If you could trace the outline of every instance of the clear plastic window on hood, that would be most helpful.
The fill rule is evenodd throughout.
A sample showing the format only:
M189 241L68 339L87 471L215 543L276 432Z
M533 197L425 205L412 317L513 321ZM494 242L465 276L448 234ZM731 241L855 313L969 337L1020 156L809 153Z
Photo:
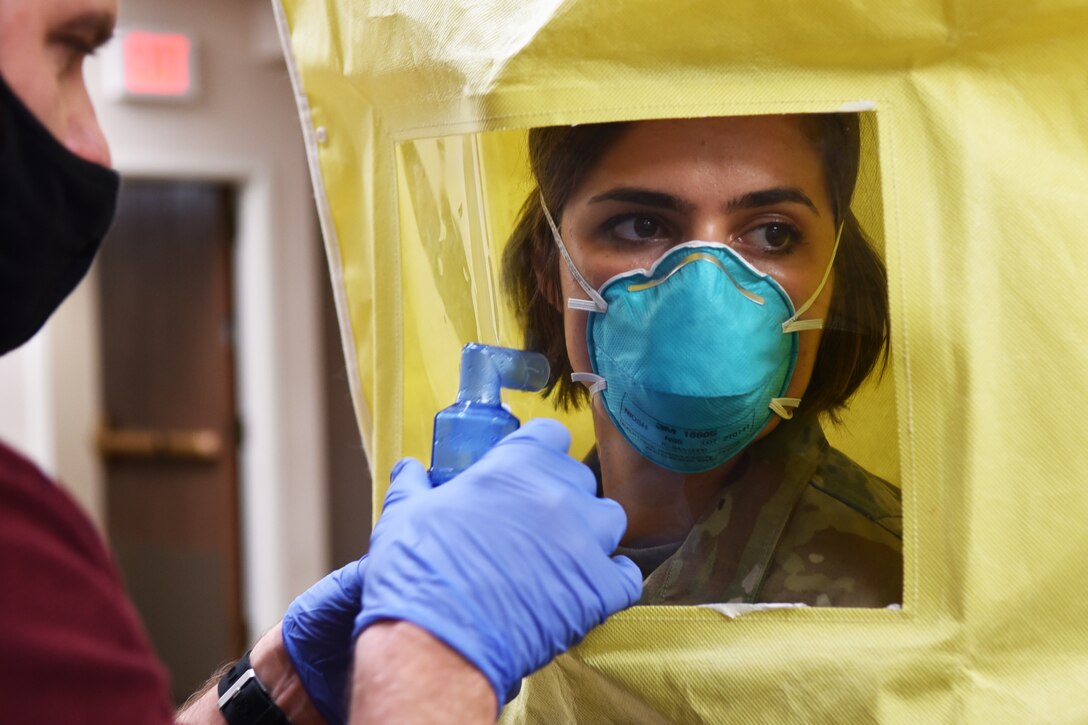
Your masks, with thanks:
M397 145L400 246L404 298L405 410L422 411L409 438L429 436L430 414L449 403L458 388L455 360L462 344L473 341L538 351L550 362L551 376L543 393L506 397L515 415L561 417L575 432L574 454L597 472L601 493L622 503L629 519L620 551L638 563L645 577L643 604L777 603L881 608L902 602L902 536L895 400L889 353L891 343L875 113L868 112L652 120L541 128L405 141Z

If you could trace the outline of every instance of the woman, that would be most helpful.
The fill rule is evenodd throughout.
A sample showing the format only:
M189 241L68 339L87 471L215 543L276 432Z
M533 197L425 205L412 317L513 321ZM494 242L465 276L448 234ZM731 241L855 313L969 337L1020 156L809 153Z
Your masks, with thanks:
M665 120L537 129L529 133L530 161L539 189L530 195L506 250L504 272L526 332L526 347L546 353L555 371L548 393L566 408L591 400L597 447L589 462L599 468L602 492L624 505L630 523L620 551L636 560L646 577L642 603L791 602L832 606L885 606L902 600L901 534L899 492L827 445L816 417L834 417L873 368L887 359L886 273L848 208L859 168L858 117L844 114Z

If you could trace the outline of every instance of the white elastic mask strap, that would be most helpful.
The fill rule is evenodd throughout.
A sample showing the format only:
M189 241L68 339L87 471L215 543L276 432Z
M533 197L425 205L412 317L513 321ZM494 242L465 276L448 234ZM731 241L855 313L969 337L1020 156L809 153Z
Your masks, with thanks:
M587 282L574 263L562 239L558 228L541 194L540 198L542 209L552 233L553 238L568 268L575 280L591 299L583 300L572 298L568 299L568 307L581 310L603 312L607 310L608 304L598 292Z
M773 398L768 405L771 410L782 418L786 420L792 419L794 409L800 405L802 399L798 398L778 397L780 398Z
M799 307L791 317L782 324L783 333L789 333L810 330L822 329L824 325L824 319L799 320L798 318L806 312L821 294L830 276L837 255L844 223L840 223L837 233L831 257L818 286L808 300Z
M581 382L587 387L591 396L599 393L607 388L606 380L602 377L593 373L581 372L575 372L570 375L573 382Z

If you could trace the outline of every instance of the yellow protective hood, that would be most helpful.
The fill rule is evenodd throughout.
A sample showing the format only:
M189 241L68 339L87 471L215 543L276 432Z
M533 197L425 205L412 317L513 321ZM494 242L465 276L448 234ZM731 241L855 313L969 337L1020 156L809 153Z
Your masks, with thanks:
M764 722L1088 722L1088 488L1079 464L1088 428L1080 406L1088 397L1088 308L1081 287L1088 272L1088 69L1088 6L1072 0L1019 3L973 0L861 2L608 2L585 0L523 2L275 0L294 79L327 246L360 426L377 483L404 454L428 460L432 417L456 392L458 349L468 339L517 346L521 339L498 286L498 259L505 236L530 186L525 174L524 129L537 126L648 118L859 110L876 117L868 142L879 157L875 198L861 200L882 240L890 287L894 363L887 377L855 405L860 438L841 443L859 461L881 448L882 475L901 484L904 496L904 600L902 610L778 609L731 618L706 607L638 607L618 615L527 682L503 720L547 723ZM519 417L551 413L550 405L528 395L510 399ZM582 453L592 440L587 420L571 419Z

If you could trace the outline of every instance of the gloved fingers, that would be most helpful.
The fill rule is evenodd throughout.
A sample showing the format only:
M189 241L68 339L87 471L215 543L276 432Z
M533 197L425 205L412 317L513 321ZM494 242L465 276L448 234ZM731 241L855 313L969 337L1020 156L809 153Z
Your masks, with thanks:
M597 494L598 486L596 477L591 469L584 464L568 456L566 459L566 465L563 471L564 479L567 483L572 485L580 491L591 496L595 499ZM626 520L623 527L626 528Z
M312 586L291 604L283 619L281 632L285 650L311 700L327 722L346 722L344 707L348 673L352 660L351 630L360 610L364 577L369 557L365 556L329 574Z
M534 489L543 486L555 489L565 483L587 493L595 494L597 487L596 480L591 470L568 455L571 440L570 433L563 424L551 419L540 418L531 420L494 446L470 471L474 470L476 474L497 475L508 481L518 481Z
M622 555L617 555L610 558L616 575L612 578L612 586L604 586L602 593L609 615L633 605L641 598L643 579L641 571L631 559Z
M603 552L609 554L616 549L626 529L627 523L626 513L620 504L613 500L605 498L599 499L593 498L583 510L583 514L587 524L595 534L598 543L601 547Z
M433 485L422 464L414 458L404 458L396 463L391 472L391 482L383 503L383 512L403 500L423 491L431 490Z
M330 575L336 583L339 591L338 600L358 608L362 594L364 577L368 562L368 555L364 555L358 560L352 562L337 570Z
M545 418L536 418L528 421L517 430L508 435L497 444L494 448L519 443L530 443L541 445L564 454L568 452L571 444L571 436L569 430L557 420Z

